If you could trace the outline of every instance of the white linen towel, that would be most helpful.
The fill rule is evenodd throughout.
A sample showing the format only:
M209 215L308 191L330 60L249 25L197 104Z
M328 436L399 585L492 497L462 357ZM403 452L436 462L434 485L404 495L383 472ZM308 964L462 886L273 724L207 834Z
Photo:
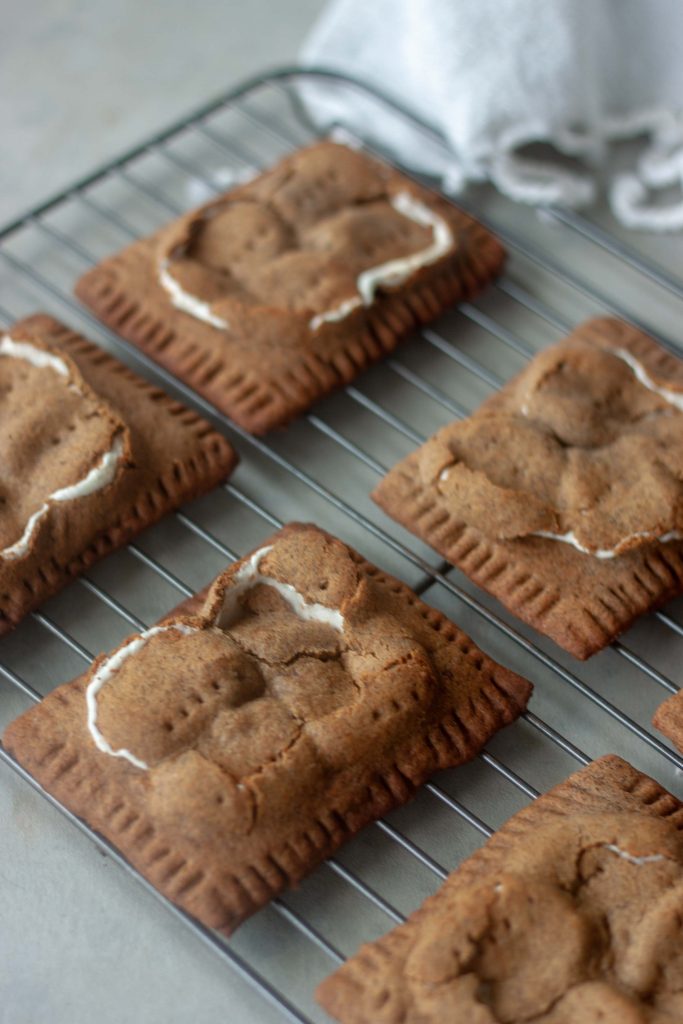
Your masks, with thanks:
M601 165L610 141L643 135L647 141L629 168L609 176L605 184L614 214L627 226L652 230L683 229L683 0L332 0L315 26L301 53L303 66L321 66L344 72L376 85L443 132L453 154L447 159L438 147L407 153L395 121L377 119L377 108L359 98L349 105L349 92L337 108L333 93L305 92L317 120L345 124L382 143L409 165L441 176L445 189L454 193L468 181L490 180L499 190L517 200L535 204L585 205L596 197ZM583 162L578 170L564 162L523 156L518 150L532 142L543 142Z

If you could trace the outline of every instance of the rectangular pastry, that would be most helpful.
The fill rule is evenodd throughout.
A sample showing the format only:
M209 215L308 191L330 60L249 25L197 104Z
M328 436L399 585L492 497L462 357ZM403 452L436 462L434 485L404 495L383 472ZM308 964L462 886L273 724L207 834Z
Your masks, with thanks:
M489 659L453 623L418 599L406 586L376 569L350 548L315 527L292 524L275 534L262 548L231 566L214 583L199 615L174 617L123 642L114 653L98 657L88 674L56 690L10 725L2 738L6 748L53 795L109 839L164 894L208 925L227 932L284 888L295 883L360 828L406 800L432 772L470 760L496 731L517 717L526 707L532 685Z
M611 754L589 765L511 818L480 850L464 862L406 923L360 951L317 989L322 1007L344 1024L498 1024L674 1024L683 1020L683 804L654 781Z
M450 423L390 471L375 490L372 498L388 513L419 536L522 619L582 660L610 643L639 616L683 591L683 362L634 327L615 319L601 318L584 323L568 337L538 354L528 366L466 420Z
M330 391L351 381L364 368L384 356L416 325L428 322L452 304L475 293L499 271L504 253L500 243L481 225L446 200L379 161L340 144L322 142L289 155L270 170L178 219L152 237L140 240L84 275L75 292L98 316L249 431L259 433L283 425Z
M35 315L19 322L0 336L0 616L0 634L9 630L33 609L93 563L184 502L203 493L227 477L237 461L233 448L204 420L134 374L119 362L49 316Z

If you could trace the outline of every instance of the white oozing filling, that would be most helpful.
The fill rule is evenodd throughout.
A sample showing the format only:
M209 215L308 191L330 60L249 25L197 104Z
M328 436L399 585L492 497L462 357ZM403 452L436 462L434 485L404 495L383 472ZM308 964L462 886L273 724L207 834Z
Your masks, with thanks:
M356 295L342 301L339 305L332 310L315 315L309 322L309 327L313 330L317 330L323 323L330 322L338 322L344 319L354 310L364 305L364 302L360 295Z
M34 534L41 520L48 512L50 502L64 502L87 496L103 488L113 481L123 449L123 438L118 434L114 439L110 450L105 453L97 464L80 480L74 484L58 489L47 496L46 501L29 518L21 536L16 542L0 551L0 559L13 560L24 557L28 551ZM26 342L17 342L6 334L0 340L0 354L24 360L39 368L49 367L62 376L68 376L68 368L66 363L57 357Z
M123 451L123 438L119 435L114 438L111 449L104 454L98 464L89 471L86 476L76 483L52 492L38 510L31 515L20 538L16 542L0 551L0 557L11 560L23 557L27 554L34 533L39 523L49 510L49 502L63 502L87 496L103 488L113 481L118 467L118 463Z
M166 259L161 262L159 269L159 282L169 295L173 306L201 321L223 330L228 328L228 321L212 313L210 304L187 292L171 274L169 270L170 261Z
M433 241L427 248L417 253L391 260L365 270L358 276L356 285L358 294L346 299L333 309L316 315L309 322L310 330L317 330L323 323L340 321L361 305L370 305L378 288L383 285L396 285L401 283L417 270L436 261L448 252L453 246L453 235L446 221L409 193L404 191L390 197L390 203L397 212L421 225L432 229ZM213 313L209 303L186 291L170 273L171 260L165 259L159 264L159 282L169 296L174 307L218 329L228 329L228 321Z
M306 602L302 595L291 585L259 573L259 566L262 559L272 550L272 546L265 546L255 552L247 562L235 573L232 586L225 592L223 606L216 620L216 625L220 628L227 629L234 621L239 609L239 600L242 595L259 584L265 584L276 590L289 605L297 616L304 621L317 621L328 625L341 633L344 628L344 618L340 611L315 602Z
M454 241L449 224L428 206L404 190L390 197L390 203L397 212L418 224L432 229L433 241L428 247L418 252L391 260L365 270L358 276L356 284L358 295L345 300L338 307L315 316L308 322L311 329L316 331L323 323L339 321L360 305L370 306L378 288L384 285L396 286L418 270L437 261L452 248Z
M625 860L634 865L639 866L646 864L660 862L666 859L664 855L658 854L639 856L634 855L614 844L603 844L603 848L608 850L617 856Z
M258 584L265 584L276 590L285 600L297 616L304 621L316 621L324 623L342 633L344 626L344 619L340 611L315 602L307 602L294 587L259 572L260 561L272 550L272 546L265 546L254 553L250 558L233 576L233 585L225 592L223 606L214 622L218 628L227 630L237 617L240 597ZM140 651L151 637L173 629L185 635L195 632L197 628L181 623L152 627L133 638L102 664L92 678L86 690L87 720L88 728L98 749L112 756L123 757L140 769L147 770L150 766L124 747L115 751L97 728L97 695L102 687L111 679L129 657Z
M626 550L631 540L646 538L654 542L666 543L683 539L683 532L674 530L657 536L650 531L639 531L622 538L617 546L611 549L599 549L593 550L586 547L578 541L573 530L563 534L559 534L548 531L536 531L530 536L536 536L569 544L581 552L600 559L610 559L618 556Z
M0 355L22 359L38 368L49 367L62 376L67 377L69 371L66 363L58 357L27 342L17 341L9 335L3 335L0 339Z
M181 623L164 626L155 626L134 637L100 665L87 687L86 692L87 725L94 742L99 750L111 756L124 758L140 769L147 770L150 766L125 748L113 749L97 727L97 696L100 690L122 666L127 659L140 651L151 637L171 630L175 630L185 635L195 632L195 628Z
M659 386L653 380L649 375L642 364L626 349L619 348L610 350L615 355L627 364L632 370L638 381L649 390L657 394L680 411L683 411L683 393Z

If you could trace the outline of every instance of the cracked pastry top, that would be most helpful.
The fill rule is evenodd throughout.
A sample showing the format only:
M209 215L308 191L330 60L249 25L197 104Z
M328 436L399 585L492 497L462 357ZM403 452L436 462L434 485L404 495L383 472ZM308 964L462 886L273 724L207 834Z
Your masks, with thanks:
M205 422L137 378L110 357L47 316L33 316L0 333L0 634L11 628L28 612L98 557L120 544L166 512L225 478L236 460L232 449Z
M504 257L502 247L485 229L451 203L379 161L338 143L322 142L287 156L270 170L182 217L149 239L141 240L86 274L77 284L76 294L105 321L158 360L248 430L259 434L294 417L323 395L353 379L359 371L388 352L414 327L430 320L459 299L473 294L496 274Z
M683 522L683 363L637 329L614 319L595 319L535 357L526 369L468 418L448 425L389 473L373 495L381 506L432 544L521 617L581 658L607 644L639 614L681 591Z
M111 489L114 493L130 469L132 458L130 432L121 418L93 392L69 357L48 346L39 338L29 340L16 333L0 334L0 464L4 469L0 499L0 564L20 560L29 554L35 536L46 529L52 506L58 502L71 502L76 509L80 502L101 490Z
M88 675L60 688L10 726L3 738L4 746L57 798L112 840L161 891L209 925L228 931L283 888L295 882L359 828L405 800L431 772L472 758L498 728L517 717L527 704L531 684L491 661L457 627L423 603L404 585L380 572L345 545L312 526L290 525L216 579L199 614L175 616L128 640L110 655L98 657Z
M445 1021L491 1024L673 1024L683 1018L683 804L663 788L611 754L591 764L517 814L475 854L464 862L407 922L374 944L367 945L317 989L322 1007L344 1024L441 1024Z

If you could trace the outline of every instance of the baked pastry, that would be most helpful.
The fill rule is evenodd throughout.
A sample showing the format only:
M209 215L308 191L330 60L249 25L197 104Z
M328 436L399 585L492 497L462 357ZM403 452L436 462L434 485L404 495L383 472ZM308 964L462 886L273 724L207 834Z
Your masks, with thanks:
M84 275L75 292L109 327L114 328L248 430L258 434L286 423L322 396L353 379L364 368L394 348L401 337L418 324L428 322L453 303L476 292L500 270L504 249L486 229L451 203L384 164L344 145L323 142L289 155L269 171L184 216L150 238L139 241Z
M344 1024L438 1024L448 1021L478 1024L672 1024L683 1021L683 803L618 757L609 755L588 766L511 818L480 850L462 864L407 922L375 943L367 945L317 989L322 1007Z
M379 571L339 541L313 526L289 525L251 555L234 564L215 580L200 615L175 617L123 642L114 653L98 657L87 675L56 690L8 727L2 743L43 786L110 840L161 891L206 924L227 932L278 892L296 882L360 828L407 799L432 771L470 760L497 730L523 712L531 685L487 658L455 625L420 601L406 586Z
M683 583L683 363L637 329L616 319L602 318L585 323L565 339L537 355L525 369L467 419L447 425L389 472L372 496L385 511L430 544L518 616L582 660L605 646L641 615L681 592Z
M227 478L237 460L234 450L206 421L130 372L125 366L49 316L37 315L20 321L0 337L0 634L8 630L97 559L120 546L168 512Z
M683 690L679 690L660 704L656 710L652 720L654 726L673 743L678 750L683 754Z

